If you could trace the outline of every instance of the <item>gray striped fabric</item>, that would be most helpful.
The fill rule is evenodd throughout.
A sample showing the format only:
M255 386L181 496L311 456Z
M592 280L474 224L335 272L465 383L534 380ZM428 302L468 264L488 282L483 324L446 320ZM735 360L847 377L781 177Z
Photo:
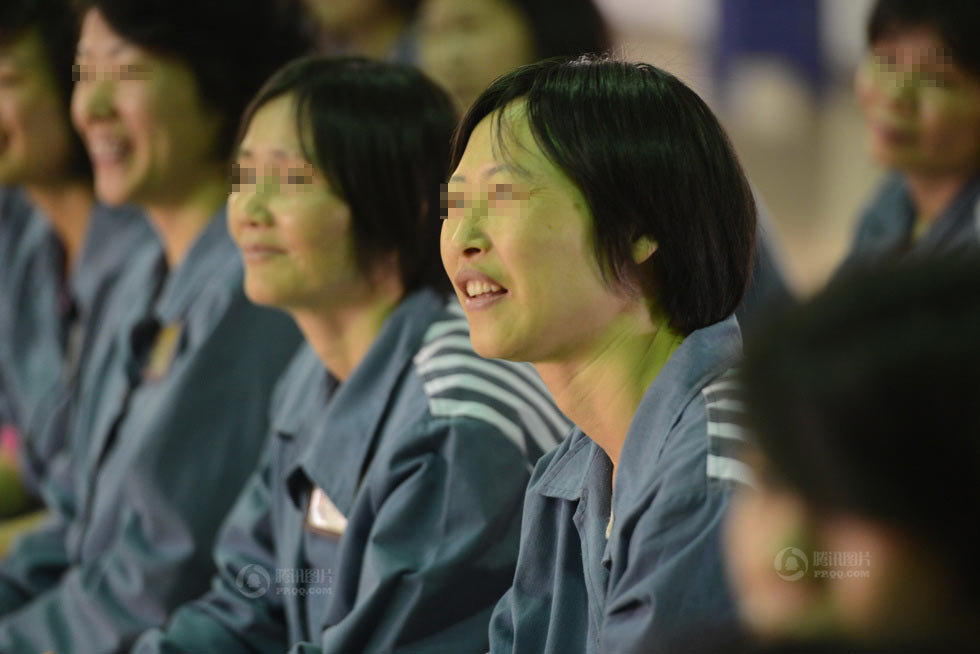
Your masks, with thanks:
M414 358L416 369L422 379L431 414L436 417L464 416L490 423L511 438L532 461L551 449L567 434L571 425L555 405L549 391L531 365L483 358L476 354L470 343L467 320L463 318L457 302L453 300L449 307L450 318L432 323L427 331L421 347Z

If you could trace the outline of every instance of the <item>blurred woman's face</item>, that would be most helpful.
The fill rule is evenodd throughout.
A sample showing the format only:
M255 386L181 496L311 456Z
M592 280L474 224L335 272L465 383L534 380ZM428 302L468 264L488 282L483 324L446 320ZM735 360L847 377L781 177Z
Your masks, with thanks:
M492 81L502 74L536 59L535 48L530 28L518 9L508 0L425 0L421 8L420 62L424 70L451 93L461 109L467 108Z
M84 15L76 60L76 84L72 100L72 118L85 143L92 161L97 195L110 205L131 202L145 205L166 204L181 200L200 183L203 169L217 165L216 141L221 125L221 116L203 104L192 70L183 62L151 52L126 40L117 33L97 9L91 9Z
M461 160L447 185L441 241L442 260L470 324L471 339L477 352L486 357L535 362L567 360L592 347L613 320L626 310L629 300L624 292L605 283L593 250L593 222L586 201L574 183L544 156L532 135L521 104L506 107L513 133L506 158L500 156L492 128L493 114L481 121L472 132Z
M915 28L888 35L875 43L856 75L856 90L868 127L868 140L872 156L882 165L911 174L928 176L967 175L980 168L980 79L957 65L936 33L930 28Z
M0 184L8 185L21 184L29 185L61 181L71 155L72 136L66 108L67 98L63 98L47 57L40 33L34 29L0 47Z
M356 265L349 207L329 186L327 180L304 156L296 127L293 96L287 95L275 99L262 106L252 117L239 149L233 175L233 189L227 206L230 231L242 254L245 270L245 291L253 302L287 310L322 309L357 301L368 296Z

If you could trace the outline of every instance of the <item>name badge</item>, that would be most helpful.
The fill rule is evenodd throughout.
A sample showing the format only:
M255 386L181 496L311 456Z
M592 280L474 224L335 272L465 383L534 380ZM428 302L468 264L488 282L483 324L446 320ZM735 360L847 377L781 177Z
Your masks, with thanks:
M307 529L338 539L343 535L347 526L347 519L339 510L321 488L315 487L311 495L306 520Z
M143 373L143 377L145 381L153 382L158 381L167 376L176 357L182 329L181 323L173 323L160 327L148 356Z

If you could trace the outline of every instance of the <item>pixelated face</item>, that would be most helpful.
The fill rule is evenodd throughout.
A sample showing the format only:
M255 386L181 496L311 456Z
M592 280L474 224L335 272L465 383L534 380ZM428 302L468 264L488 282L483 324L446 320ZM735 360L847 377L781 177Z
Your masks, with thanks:
M97 9L91 9L84 15L76 59L76 84L72 100L72 118L85 143L93 164L96 192L103 201L112 204L131 202L147 205L168 204L181 200L199 186L203 169L217 166L215 147L221 124L220 115L203 104L193 73L185 63L149 51L129 42L117 34Z
M870 152L883 165L911 174L931 176L940 175L968 175L980 167L980 80L955 64L938 35L930 28L917 28L888 35L875 43L856 75L856 91L867 123Z
M39 31L32 30L0 47L0 184L42 184L62 181L71 153L71 129L65 109L67 99L61 97L61 91L55 79Z
M253 302L289 310L324 309L364 297L363 283L356 269L349 206L329 188L327 180L304 156L295 122L293 96L281 96L262 106L253 116L240 146L233 169L232 191L228 202L228 218L230 231L241 252L245 268L245 291Z
M566 360L582 355L625 309L628 299L621 289L605 284L593 248L593 220L581 192L567 176L544 156L533 138L521 103L505 107L506 123L513 131L506 134L507 157L500 153L492 114L478 124L471 135L462 158L444 191L444 220L441 236L441 252L444 265L469 321L473 346L481 356L531 362Z
M425 0L421 6L420 61L422 68L438 82L449 90L461 109L467 108L490 83L499 76L513 69L536 60L533 38L528 25L518 9L508 0Z

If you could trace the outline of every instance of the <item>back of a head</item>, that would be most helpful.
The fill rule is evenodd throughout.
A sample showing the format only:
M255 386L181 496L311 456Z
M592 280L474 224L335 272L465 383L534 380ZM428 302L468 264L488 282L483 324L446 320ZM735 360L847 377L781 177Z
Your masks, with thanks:
M525 105L530 129L542 151L583 192L593 218L597 259L617 280L638 286L645 294L654 296L674 328L684 334L717 322L731 314L742 298L750 273L754 250L755 212L750 190L727 136L706 104L677 78L653 66L604 58L585 57L574 60L547 60L519 68L496 80L476 101L465 115L454 137L451 167L456 168L475 125L492 114L500 140L509 132L501 109L518 100ZM630 248L640 236L649 236L658 243L658 250L642 268L634 266ZM506 153L506 140L500 141L501 150Z
M919 259L892 263L839 278L813 299L780 315L748 340L744 370L747 398L757 441L778 481L791 488L818 510L859 515L900 529L924 543L952 565L972 555L973 544L979 535L980 487L976 483L980 462L980 289L980 258L965 255L936 260ZM964 593L980 607L979 574L963 574Z
M403 288L408 292L424 286L447 292L449 285L439 257L440 191L446 177L450 138L457 119L451 101L444 91L414 67L353 57L308 57L291 62L266 82L245 111L239 133L241 138L256 110L278 96L291 95L296 99L296 124L306 156L326 177L330 185L350 207L357 261L365 272L382 257L397 255Z
M879 0L873 8L867 23L867 38L870 45L894 33L924 27L934 30L948 48L953 59L961 66L976 76L980 76L980 41L977 37L977 30L980 25L980 3L973 0L944 0L940 2L933 0Z
M154 52L173 57L189 66L205 101L220 113L224 121L218 156L226 159L230 153L240 115L263 81L286 62L311 50L312 37L300 0L206 0L75 0L81 13L92 8L98 9L117 33L128 41Z

